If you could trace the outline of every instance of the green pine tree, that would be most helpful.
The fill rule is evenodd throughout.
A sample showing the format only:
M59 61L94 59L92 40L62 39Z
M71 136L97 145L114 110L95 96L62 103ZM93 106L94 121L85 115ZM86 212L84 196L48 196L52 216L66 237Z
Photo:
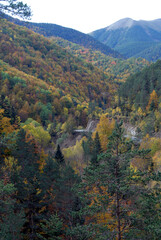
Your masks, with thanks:
M58 143L57 149L55 154L55 158L59 164L64 165L65 163L64 157L61 151L60 146Z
M17 135L15 147L13 151L13 155L17 161L17 165L14 165L12 170L11 179L12 182L15 186L17 190L16 195L16 199L19 204L19 206L23 208L25 212L26 220L24 225L23 232L29 239L36 239L36 235L39 230L39 224L43 216L43 209L45 205L44 198L45 193L42 188L41 180L38 161L40 157L38 151L38 150L33 138L31 136L27 135L24 129L21 129Z
M15 240L19 239L19 240L23 239L22 229L25 222L24 214L23 209L19 208L18 210L17 207L16 200L14 197L16 190L13 184L9 183L4 183L4 181L2 179L0 182L0 239L3 240Z
M63 239L63 238L62 234L64 233L63 228L63 222L59 217L59 216L55 214L56 215L51 215L49 219L48 220L44 220L43 223L41 223L42 234L38 234L39 238L39 239L46 240L59 240Z
M120 240L125 239L137 239L138 236L134 234L138 228L138 222L141 220L134 214L137 210L136 204L141 192L145 194L150 180L148 172L142 173L138 171L134 171L130 166L131 159L135 156L146 157L147 151L139 150L133 145L132 141L127 141L124 136L124 131L122 127L122 123L116 123L116 126L112 134L109 138L109 142L107 152L101 153L98 157L98 165L96 166L91 163L89 167L86 168L82 187L87 189L86 198L91 199L92 204L86 209L86 213L90 215L91 213L91 221L94 225L99 226L100 231L100 235L95 237L95 239L106 239L116 239ZM108 217L104 223L99 220L100 215L108 212ZM129 237L128 233L130 233L133 238Z
M98 132L97 131L94 139L93 142L92 150L91 159L91 163L95 165L96 166L98 166L99 162L98 161L98 157L97 159L98 155L102 152L102 150L101 146Z

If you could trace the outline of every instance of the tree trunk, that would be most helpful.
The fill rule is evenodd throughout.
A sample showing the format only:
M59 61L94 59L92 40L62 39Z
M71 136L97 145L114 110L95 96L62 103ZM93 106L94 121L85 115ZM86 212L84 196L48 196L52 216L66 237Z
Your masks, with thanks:
M117 185L116 200L116 207L117 223L117 232L118 230L117 236L117 240L121 240L121 230L120 215L120 205L119 190L118 192L119 188L119 183L120 185L119 176L119 161L118 157L119 153L118 150L119 144L117 141L116 156L117 154L116 167L116 172L115 176L116 176Z
M116 197L116 205L117 203L116 208L117 222L117 229L118 231L117 236L117 240L121 240L121 231L120 216L120 206L119 195L117 192Z

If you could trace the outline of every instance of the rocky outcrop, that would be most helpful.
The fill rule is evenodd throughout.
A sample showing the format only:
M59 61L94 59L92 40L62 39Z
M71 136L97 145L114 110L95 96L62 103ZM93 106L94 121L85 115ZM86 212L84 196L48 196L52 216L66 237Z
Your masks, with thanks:
M80 133L85 133L94 132L95 129L99 121L97 120L89 120L86 128L84 129L77 129L73 132Z

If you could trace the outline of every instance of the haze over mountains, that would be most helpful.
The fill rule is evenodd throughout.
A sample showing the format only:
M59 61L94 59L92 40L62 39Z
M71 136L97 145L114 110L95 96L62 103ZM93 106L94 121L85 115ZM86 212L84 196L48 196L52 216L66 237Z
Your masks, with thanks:
M128 58L131 57L142 57L148 59L146 60L155 61L160 58L161 46L161 19L157 19L152 21L143 21L145 20L136 21L130 18L126 18L120 20L105 28L99 29L89 34L94 37L101 42L105 44L119 52Z

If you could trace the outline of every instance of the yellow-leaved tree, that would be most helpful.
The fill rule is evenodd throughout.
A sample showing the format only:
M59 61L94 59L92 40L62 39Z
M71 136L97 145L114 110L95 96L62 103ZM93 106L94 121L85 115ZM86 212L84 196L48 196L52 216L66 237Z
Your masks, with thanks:
M150 95L149 101L147 106L146 109L148 110L157 109L158 105L158 98L157 94L155 90L154 89Z
M138 169L142 171L143 171L149 168L153 162L154 168L157 171L161 171L158 169L161 169L161 150L160 152L161 146L161 138L151 137L147 134L142 140L142 141L140 145L140 149L148 149L150 150L149 154L146 155L146 158L136 157L132 160L131 165L134 169Z
M36 141L39 145L39 146L43 148L47 147L50 141L51 137L49 133L47 132L49 131L44 130L44 128L37 122L32 119L27 119L29 120L25 122L23 128L30 133L34 137Z
M13 132L14 128L11 124L10 122L10 118L4 117L4 109L0 109L0 135L3 133L8 134L12 132Z
M93 133L93 137L95 137L96 132L98 132L100 140L101 146L103 151L106 151L107 149L108 138L112 133L113 130L115 126L115 122L114 119L110 120L111 119L108 119L106 114L102 114L102 115L98 124L97 125L95 132Z
M83 170L86 166L86 164L84 160L84 153L82 145L82 142L87 140L86 137L84 137L79 141L77 141L75 145L70 147L66 148L63 149L63 154L65 158L70 164L72 166L76 173L79 173L81 176L83 172Z

